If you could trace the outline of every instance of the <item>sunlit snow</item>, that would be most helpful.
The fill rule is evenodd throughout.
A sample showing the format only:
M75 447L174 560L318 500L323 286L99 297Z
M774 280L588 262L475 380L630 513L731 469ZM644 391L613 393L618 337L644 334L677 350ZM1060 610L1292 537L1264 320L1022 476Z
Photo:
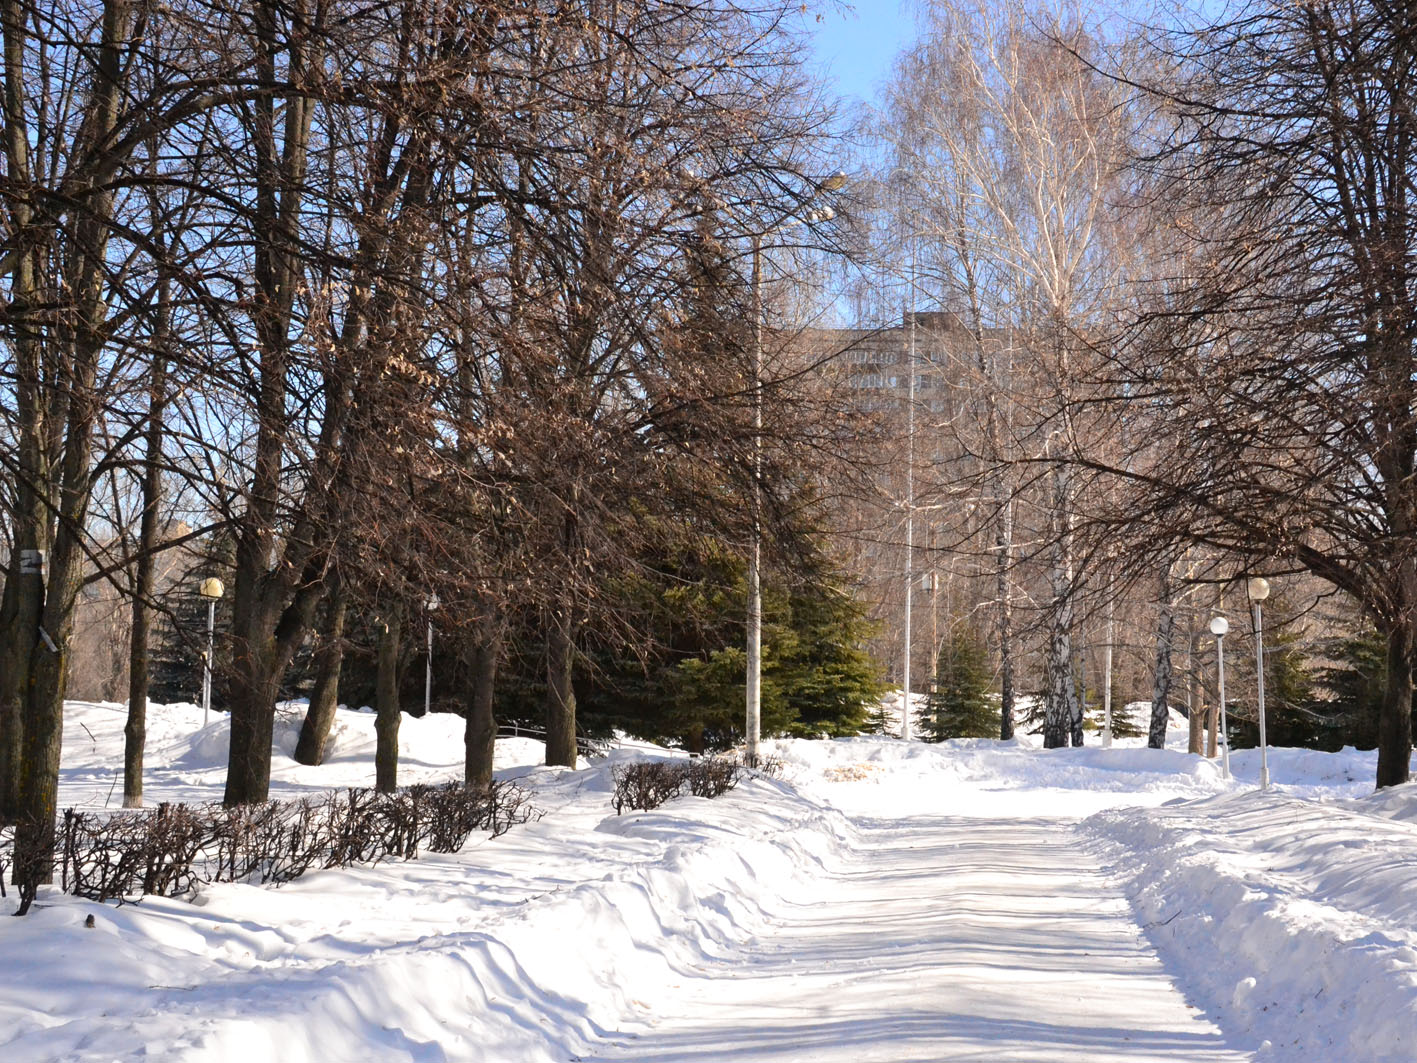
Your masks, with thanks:
M932 746L887 738L769 743L784 765L780 779L754 778L715 802L686 797L652 812L615 816L609 801L611 763L648 752L628 749L578 771L537 767L542 748L527 738L498 742L499 775L522 780L545 815L494 840L474 838L460 854L309 875L283 888L216 885L191 898L104 906L45 891L31 916L0 920L0 1060L194 1060L745 1061L750 1060L1291 1061L1417 1061L1417 788L1371 794L1374 754L1271 751L1272 791L1257 793L1258 755L1238 751L1233 782L1212 761L1123 739L1114 748L1044 751L1028 736L1013 743L973 740ZM199 708L151 706L147 801L220 799L226 744L224 716L203 730ZM61 804L116 808L121 796L122 707L72 702L67 708ZM308 769L290 760L298 711L277 728L276 797L373 782L373 716L341 711L329 763ZM458 777L462 720L436 716L403 721L401 782Z

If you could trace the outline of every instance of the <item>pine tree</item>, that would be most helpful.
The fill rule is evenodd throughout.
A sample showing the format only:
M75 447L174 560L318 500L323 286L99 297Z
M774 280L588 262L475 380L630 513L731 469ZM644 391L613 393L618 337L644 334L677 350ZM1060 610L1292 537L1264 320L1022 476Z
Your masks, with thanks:
M1323 646L1322 655L1335 663L1319 670L1316 675L1316 687L1328 697L1321 703L1325 711L1336 720L1339 743L1369 750L1377 745L1378 718L1381 711L1387 652L1385 640L1374 628L1368 627L1355 634L1330 641Z
M936 689L929 695L919 721L922 734L931 742L964 737L995 738L998 730L998 708L992 693L992 679L986 646L967 624L955 624L947 643L942 649L938 660Z

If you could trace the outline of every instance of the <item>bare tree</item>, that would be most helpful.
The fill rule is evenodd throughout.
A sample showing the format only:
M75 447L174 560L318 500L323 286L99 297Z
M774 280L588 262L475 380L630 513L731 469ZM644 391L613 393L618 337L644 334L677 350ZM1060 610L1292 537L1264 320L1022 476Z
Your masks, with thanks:
M970 398L943 428L957 439L965 460L937 471L945 483L980 491L989 499L994 543L996 625L1004 661L1001 735L1012 733L1012 644L1015 531L1021 512L1030 522L1030 538L1047 552L1047 662L1045 744L1052 746L1082 741L1082 714L1072 647L1082 554L1073 545L1073 525L1087 485L1069 459L1078 441L1093 437L1093 419L1072 402L1095 339L1118 294L1108 199L1117 192L1116 170L1135 123L1126 92L1097 74L1078 58L1098 51L1098 31L1082 15L1049 6L934 3L925 8L921 41L903 57L885 126L900 155L893 175L918 226L924 227L935 289L965 322L974 340L975 365Z
M1154 42L1172 76L1154 87L1167 132L1140 166L1155 178L1152 218L1165 207L1166 233L1177 252L1154 282L1136 336L1105 369L1116 406L1145 428L1147 460L1109 469L1132 488L1124 505L1132 514L1153 515L1176 537L1228 556L1231 574L1308 571L1359 600L1388 641L1387 684L1379 740L1377 784L1394 785L1409 779L1413 658L1417 624L1417 498L1413 474L1417 443L1417 386L1412 372L1417 298L1410 262L1417 237L1411 203L1414 26L1409 8L1363 0L1348 4L1246 5L1223 23L1157 35Z

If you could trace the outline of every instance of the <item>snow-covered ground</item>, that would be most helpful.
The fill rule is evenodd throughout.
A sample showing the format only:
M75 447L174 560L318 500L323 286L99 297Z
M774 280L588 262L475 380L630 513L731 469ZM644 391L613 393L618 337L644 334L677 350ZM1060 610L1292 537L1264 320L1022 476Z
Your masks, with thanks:
M284 887L210 886L194 898L109 907L48 893L28 918L0 920L0 1060L257 1060L698 1061L721 1060L1318 1061L1382 1063L1417 1059L1417 787L1371 795L1372 753L1271 752L1272 791L1257 793L1258 754L1236 753L1234 782L1202 758L1122 742L1112 749L1040 751L1029 737L1013 743L972 740L937 746L868 738L774 744L785 766L781 779L754 778L715 802L685 797L651 813L613 815L608 762L575 771L537 767L542 748L528 739L499 742L499 774L520 779L545 815L496 839L474 838L460 854L312 874ZM222 790L226 720L202 727L198 708L151 708L147 800L215 800ZM74 702L67 713L62 804L115 807L121 794L122 709ZM298 715L279 728L272 789L280 796L372 782L372 716L341 712L331 762L311 770L290 761ZM460 772L460 719L404 720L402 781L452 778Z

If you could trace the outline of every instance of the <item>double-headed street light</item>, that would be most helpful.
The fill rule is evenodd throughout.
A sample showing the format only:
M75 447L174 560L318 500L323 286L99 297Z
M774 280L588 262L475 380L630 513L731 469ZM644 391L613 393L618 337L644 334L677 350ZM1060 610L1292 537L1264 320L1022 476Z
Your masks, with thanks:
M1270 595L1270 585L1262 576L1249 579L1247 586L1247 594L1252 603L1256 642L1259 741L1261 754L1260 784L1262 789L1267 789L1270 781L1267 763L1264 670L1262 614L1262 602Z
M222 580L216 577L203 579L199 586L199 593L208 602L208 641L203 663L202 700L204 729L208 725L212 680L212 666L214 647L214 614L216 602L224 595L224 585Z
M1209 629L1216 640L1218 672L1219 726L1218 738L1222 752L1222 776L1227 779L1231 778L1227 724L1223 638L1229 631L1229 623L1225 617L1217 615L1210 620Z
M746 699L746 761L751 766L758 764L761 726L761 630L762 626L761 567L762 530L761 517L761 492L763 445L763 341L765 327L762 294L762 242L764 237L795 224L831 219L833 212L828 205L803 215L790 214L763 230L753 234L751 272L754 325L754 351L753 384L754 430L751 509L752 529L748 576ZM808 203L823 192L836 192L846 185L846 174L839 171L820 182Z

